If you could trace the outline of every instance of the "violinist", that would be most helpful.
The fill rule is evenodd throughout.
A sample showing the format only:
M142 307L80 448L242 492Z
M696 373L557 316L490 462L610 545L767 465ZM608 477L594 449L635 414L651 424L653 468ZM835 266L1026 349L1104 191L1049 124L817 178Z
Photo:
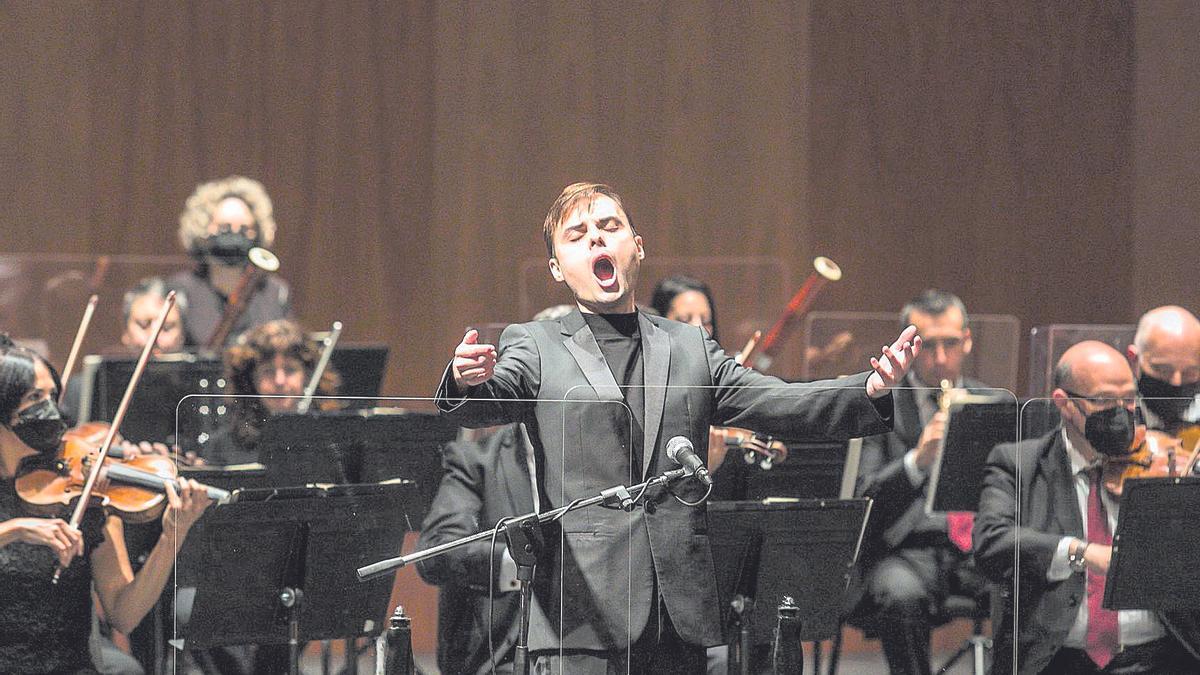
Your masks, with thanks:
M87 510L78 530L70 527L63 517L33 517L17 496L15 482L24 469L43 462L58 452L66 425L55 403L60 382L53 368L40 356L0 339L0 588L4 588L5 604L0 610L0 673L94 673L87 646L92 624L92 585L112 625L129 632L155 604L167 580L185 536L210 502L204 489L191 481L181 480L182 492L167 488L168 503L163 516L163 534L140 571L133 575L124 547L122 521L94 507ZM50 583L56 564L65 567L57 586Z
M123 348L133 354L139 354L149 339L154 321L162 311L169 289L165 281L159 277L148 277L141 280L123 296L123 328L120 340ZM182 317L188 310L187 295L177 290L174 306L169 313L156 342L152 356L183 351L185 339Z
M1061 426L1042 437L997 446L989 457L974 530L975 560L981 571L1006 588L1019 581L1019 635L1012 636L1014 607L1006 606L1004 620L998 627L994 672L1044 673L1057 675L1083 673L1200 673L1196 636L1180 625L1167 630L1172 618L1151 611L1109 610L1101 606L1120 504L1102 485L1099 464L1107 457L1128 454L1135 435L1135 380L1126 358L1109 345L1090 340L1071 347L1063 354L1054 372L1052 399L1062 419ZM1011 663L1013 640L1017 643L1016 671ZM1020 569L1013 570L1014 554L1019 546Z
M926 515L925 507L930 471L948 426L947 413L939 410L940 383L944 380L954 387L977 391L987 386L963 375L963 365L973 346L967 308L957 295L943 290L927 289L907 303L900 312L901 326L915 325L925 344L904 381L905 387L896 390L894 431L864 439L855 494L875 499L851 593L849 623L879 635L891 673L931 673L930 646L931 628L940 613L939 606L949 594L980 598L986 594L986 585L970 564L965 534L970 532L969 522L962 525L964 536L952 538L947 514Z
M275 241L276 231L272 202L261 183L241 175L200 184L188 199L179 220L178 236L181 244L195 260L194 269L174 274L169 281L170 287L187 293L189 306L183 315L186 343L190 347L206 347L221 324L232 296L238 288L247 267L250 250L255 247L270 248ZM260 276L250 288L244 289L247 304L228 332L224 344L229 344L243 331L266 322L292 316L289 286L276 274Z
M1186 309L1176 306L1164 306L1149 311L1140 318L1133 344L1127 348L1127 354L1136 376L1143 414L1149 429L1175 433L1182 427L1200 422L1200 320Z
M215 434L198 452L208 464L225 465L258 461L258 437L266 420L272 415L294 411L321 356L317 346L293 320L275 320L260 325L243 334L223 355L228 394L233 396L230 424ZM317 396L335 396L340 385L340 377L332 367L327 367L317 387Z

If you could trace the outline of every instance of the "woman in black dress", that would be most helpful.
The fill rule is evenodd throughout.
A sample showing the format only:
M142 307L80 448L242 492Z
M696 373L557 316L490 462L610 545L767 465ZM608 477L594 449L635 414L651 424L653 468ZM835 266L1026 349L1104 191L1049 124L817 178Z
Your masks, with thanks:
M94 673L88 647L91 626L93 586L110 623L119 630L130 631L155 604L169 578L177 554L189 530L210 502L202 486L183 478L181 493L168 492L168 505L163 516L163 533L140 571L134 576L124 545L122 521L95 508L88 510L78 530L72 528L61 518L32 517L26 512L15 491L15 480L25 465L45 460L57 453L66 425L56 405L59 386L58 376L44 359L0 336L0 599L0 673ZM50 581L57 565L66 566L57 586Z

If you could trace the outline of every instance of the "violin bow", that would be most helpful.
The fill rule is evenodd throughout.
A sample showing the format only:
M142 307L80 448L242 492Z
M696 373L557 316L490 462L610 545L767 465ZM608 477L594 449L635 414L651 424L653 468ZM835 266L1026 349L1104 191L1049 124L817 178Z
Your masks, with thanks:
M92 294L85 309L61 376L60 389L57 402L61 405L66 394L68 382L81 349L82 344L87 333L98 302L98 294Z
M176 301L176 291L170 291L159 314L152 327L150 336L144 347L106 435L95 456L83 488L70 520L70 527L78 528L90 501L91 495L95 488L105 460L117 434L138 383L169 314ZM52 583L57 585L64 567L58 565L52 578Z
M328 335L323 339L323 350L306 387L303 398L297 405L297 413L302 414L307 413L311 405L312 399L315 394L322 376L327 367L344 325L339 321L335 321Z

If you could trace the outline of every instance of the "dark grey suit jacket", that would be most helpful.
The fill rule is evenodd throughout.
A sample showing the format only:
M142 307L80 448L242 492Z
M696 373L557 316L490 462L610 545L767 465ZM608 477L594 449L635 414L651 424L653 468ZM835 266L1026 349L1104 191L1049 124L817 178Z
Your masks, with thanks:
M480 442L452 442L443 449L444 475L423 526L417 548L425 549L470 535L493 526L500 518L528 513L534 508L525 447L519 427L510 424ZM418 570L423 579L439 587L437 667L444 673L490 673L490 658L488 640L489 614L489 574L498 574L506 539L500 535L493 555L491 542L480 542L455 549L441 556L418 563ZM493 640L498 664L511 661L516 634L519 595L496 590L491 622Z
M738 365L698 327L640 314L645 384L643 465L630 466L630 421L620 391L590 329L577 310L558 320L511 325L502 334L494 377L483 385L459 393L448 368L437 393L439 409L456 423L469 427L524 421L535 450L538 486L543 507L557 507L617 484L630 485L673 466L665 456L666 441L679 434L692 440L700 457L706 458L709 425L739 426L785 437L844 438L886 432L891 411L890 396L873 402L865 395L866 374L813 384L789 384ZM687 642L709 646L720 642L719 614L705 508L684 507L664 491L647 494L646 506L629 513L597 507L574 512L561 520L559 530L547 532L548 550L537 572L530 649L623 649L642 634L658 590L680 636ZM703 494L694 481L684 481L673 489L691 502Z
M1084 574L1074 574L1060 582L1050 582L1045 577L1062 536L1085 538L1069 460L1060 427L1043 437L997 446L990 455L973 533L974 553L977 566L1002 588L1005 598L1005 619L997 635L992 673L1039 673L1062 647L1086 594ZM1170 635L1195 657L1200 640L1195 612L1159 615ZM1018 618L1017 671L1013 671L1013 606L1014 554L1019 544L1020 564L1016 614ZM1018 493L1020 500L1020 522L1016 516Z

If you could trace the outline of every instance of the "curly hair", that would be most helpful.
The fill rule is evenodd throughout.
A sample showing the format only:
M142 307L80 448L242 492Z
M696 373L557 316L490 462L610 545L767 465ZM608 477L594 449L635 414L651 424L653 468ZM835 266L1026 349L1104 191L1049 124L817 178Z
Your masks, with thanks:
M229 177L200 184L188 198L179 219L178 238L185 250L192 251L196 241L205 237L214 212L220 202L229 197L236 197L246 203L254 217L259 237L259 245L269 248L273 245L276 233L272 202L261 182L246 177L233 175Z
M236 434L241 443L248 446L256 443L261 422L270 416L261 400L255 397L258 393L254 375L257 365L275 360L277 354L300 361L308 374L314 370L320 357L320 351L295 321L280 319L262 324L244 333L225 352L223 357L226 380L226 393L241 397L233 399L234 419L237 423ZM322 375L316 391L316 396L335 396L341 384L341 377L330 364ZM332 406L317 405L321 410Z

